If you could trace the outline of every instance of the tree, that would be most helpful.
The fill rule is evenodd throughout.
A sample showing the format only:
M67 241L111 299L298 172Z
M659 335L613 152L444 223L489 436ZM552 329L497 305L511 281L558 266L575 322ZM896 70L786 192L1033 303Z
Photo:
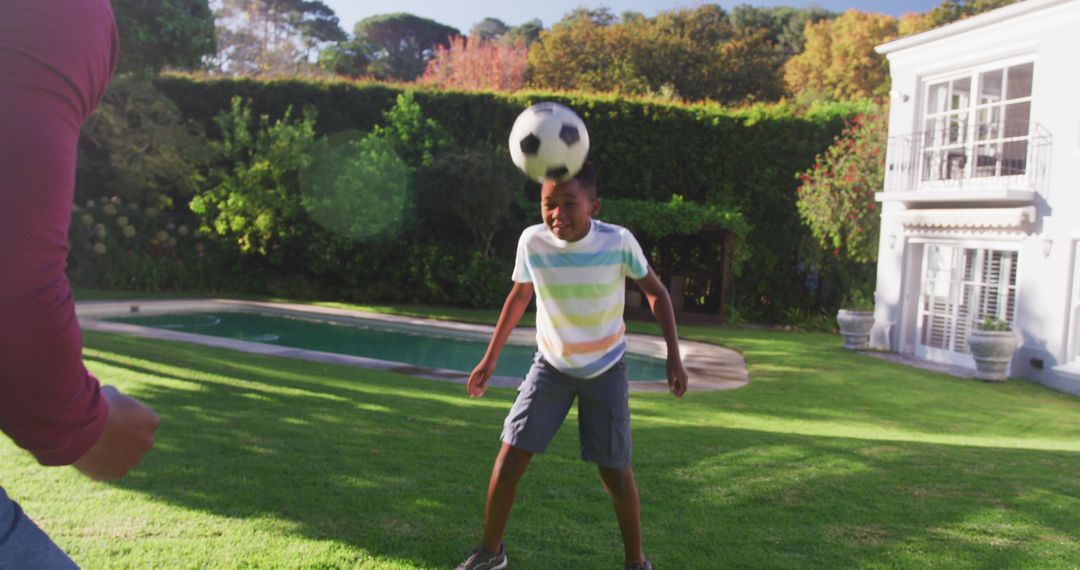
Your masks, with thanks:
M488 17L475 24L469 31L469 40L479 40L489 42L498 38L509 31L510 27L500 20L496 18Z
M223 0L217 14L218 53L217 64L223 72L240 75L293 74L317 70L313 62L314 52L345 39L345 35L333 10L320 0Z
M801 216L821 245L835 254L859 263L869 263L877 260L880 215L873 195L882 187L884 176L884 164L887 139L887 111L882 110L868 115L856 115L842 133L824 153L818 156L812 168L798 175L800 180L797 205Z
M340 43L334 49L338 55L331 61L324 61L332 72L345 75L359 75L354 73L357 61L367 60L365 73L379 79L405 81L416 80L424 71L427 61L434 57L437 47L447 47L452 37L461 35L457 29L431 20L404 13L396 13L369 17L357 23L354 29L354 36L350 41ZM333 67L337 62L349 62L353 69L343 66Z
M784 76L790 93L813 93L836 100L846 100L885 95L889 87L888 67L885 58L874 51L875 46L895 38L898 31L897 19L887 15L866 13L851 9L836 19L807 23L805 29L806 47L804 52L790 59L784 66Z
M584 7L578 7L565 15L559 23L567 23L584 18L600 26L607 26L616 23L618 20L617 16L607 7L600 7L595 9L591 9Z
M813 7L804 9L785 7L759 7L743 4L734 7L728 15L729 20L734 28L745 33L751 33L756 30L766 30L765 39L776 48L779 54L784 60L803 51L805 40L803 33L807 22L816 22L821 20L834 18L835 14L821 8Z
M717 68L714 76L717 83L708 87L706 92L711 93L711 97L720 101L770 101L779 99L783 92L783 87L778 74L778 61L766 38L764 29L750 32L740 32L730 41L721 45L718 51Z
M541 20L537 19L533 19L519 25L512 27L504 34L503 38L512 42L518 39L522 39L528 48L539 39L540 35L544 28Z
M1019 0L944 0L942 4L930 11L929 16L932 27L937 27L1005 6L1012 4Z
M359 77L366 74L370 61L365 53L353 42L345 41L332 45L320 53L319 66L323 69L338 75L350 77Z
M202 181L201 167L211 158L206 139L196 125L185 120L174 102L155 88L153 82L134 76L121 76L111 82L94 114L85 122L79 142L79 188L81 193L93 197L118 196L127 201L154 206L169 200L168 196L191 196Z
M112 4L118 30L123 48L120 55L119 73L155 74L164 67L193 68L200 67L204 58L215 53L214 18L206 0L113 0Z
M528 49L521 38L512 43L505 41L486 41L458 36L453 39L447 48L438 47L435 56L427 62L425 73L420 79L421 83L449 89L515 91L523 87L528 58Z
M294 18L299 17L296 27L300 33L301 42L304 47L304 61L309 61L313 51L323 46L344 41L347 37L345 32L340 26L340 21L333 9L327 6L323 1L302 1L301 10L294 12Z
M934 21L930 12L918 14L916 13L909 13L902 15L898 24L898 36L905 36L928 31L934 27Z
M634 16L615 22L604 13L598 15L589 10L577 10L573 19L565 19L543 34L539 42L530 49L529 59L531 83L540 88L575 89L656 95L691 100L712 99L724 102L775 99L780 92L777 74L778 63L770 47L758 31L735 32L720 6L704 5L697 8L664 12L651 19Z
M539 40L529 51L529 72L532 84L538 87L549 89L562 89L589 88L584 83L583 76L598 69L612 67L611 58L605 45L605 39L599 25L586 15L568 21L565 19L553 26L551 30L542 33ZM609 91L616 86L609 86Z

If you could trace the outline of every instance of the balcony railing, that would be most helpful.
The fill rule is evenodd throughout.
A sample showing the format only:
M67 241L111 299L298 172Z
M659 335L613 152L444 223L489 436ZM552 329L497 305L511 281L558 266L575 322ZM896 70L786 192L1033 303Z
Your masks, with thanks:
M956 190L1002 187L1012 190L1027 190L1041 193L1047 180L1052 138L1047 130L1033 122L999 122L974 124L959 120L952 120L941 128L890 138L886 166L886 191Z

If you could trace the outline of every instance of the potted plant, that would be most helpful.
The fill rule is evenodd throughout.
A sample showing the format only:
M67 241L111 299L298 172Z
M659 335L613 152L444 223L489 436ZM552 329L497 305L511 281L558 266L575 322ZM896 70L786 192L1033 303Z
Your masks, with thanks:
M843 340L843 347L850 350L864 350L868 348L870 332L874 322L873 311L873 302L866 297L862 291L856 290L845 297L837 314L837 320Z
M1017 340L1009 322L991 316L980 322L976 322L968 339L968 344L976 365L976 378L988 381L1002 381L1007 378L1006 372L1017 346Z

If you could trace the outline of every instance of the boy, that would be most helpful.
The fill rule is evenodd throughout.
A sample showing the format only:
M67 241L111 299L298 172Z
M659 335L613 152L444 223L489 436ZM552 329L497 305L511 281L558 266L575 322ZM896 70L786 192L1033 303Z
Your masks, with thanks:
M646 295L667 342L667 373L670 392L680 398L687 389L687 376L682 363L670 296L648 264L636 239L627 229L591 219L601 207L596 195L596 172L588 162L574 178L564 183L544 182L541 189L542 223L526 229L520 238L512 285L486 353L469 377L467 387L470 397L483 396L500 352L536 291L538 355L503 426L502 445L495 462L488 489L483 542L457 570L505 569L507 560L501 540L519 482L534 453L542 453L564 420L575 397L579 399L579 425L582 459L597 464L603 484L611 495L625 547L625 568L652 570L642 551L638 492L630 465L631 449L627 380L622 358L626 348L623 315L625 275L634 279Z

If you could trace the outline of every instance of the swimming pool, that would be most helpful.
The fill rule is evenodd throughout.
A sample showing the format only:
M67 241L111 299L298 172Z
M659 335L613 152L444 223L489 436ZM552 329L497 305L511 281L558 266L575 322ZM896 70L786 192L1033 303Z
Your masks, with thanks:
M408 364L428 368L460 371L466 373L473 369L485 352L489 338L479 335L464 335L459 332L432 327L416 327L393 325L382 321L355 319L336 321L282 313L220 311L201 311L107 317L108 321L200 335L362 357ZM535 352L535 346L508 343L501 353L495 375L522 378L528 370ZM625 359L630 380L636 382L655 382L666 379L665 362L658 358L628 352Z

